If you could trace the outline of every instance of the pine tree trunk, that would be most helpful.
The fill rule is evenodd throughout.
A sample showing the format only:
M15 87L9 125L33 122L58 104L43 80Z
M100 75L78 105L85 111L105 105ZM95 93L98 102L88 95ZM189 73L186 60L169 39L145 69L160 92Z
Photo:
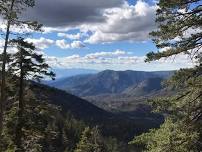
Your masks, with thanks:
M20 152L23 151L22 140L22 130L24 122L24 115L23 117L24 113L24 97L23 99L24 91L24 78L23 65L23 61L22 50L21 52L21 56L20 71L21 69L20 76L19 92L19 98L18 113L18 120L16 130L16 145L18 149L16 152Z
M11 19L8 19L7 26L6 35L4 47L3 54L2 68L1 75L1 96L0 100L1 98L0 103L0 135L2 134L3 124L3 113L4 103L6 99L6 66L7 50L8 42L10 31ZM10 13L13 10L14 2L16 0L12 0L11 6L10 9Z

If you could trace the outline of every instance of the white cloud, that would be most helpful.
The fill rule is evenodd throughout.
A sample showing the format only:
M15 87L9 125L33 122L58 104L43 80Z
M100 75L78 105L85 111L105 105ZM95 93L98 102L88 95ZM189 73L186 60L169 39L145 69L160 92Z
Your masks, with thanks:
M103 14L106 18L106 22L104 23L92 25L82 25L81 28L92 31L93 35L88 39L84 42L93 43L101 43L117 41L144 41L149 39L149 33L156 28L155 21L156 6L151 6L145 2L141 1L143 0L138 0L135 6L131 5L127 3L118 8L114 8L106 9Z
M71 44L71 48L84 48L85 46L85 44L80 41L73 41Z
M31 42L36 46L36 48L42 49L42 50L47 48L55 43L54 40L48 39L42 37L38 39L28 38L27 37L26 41Z
M127 55L129 53L121 50L117 50L113 52L99 52L88 54L84 57L87 59L91 59L104 58L114 57L123 55Z
M84 48L85 47L85 43L84 45L81 41L73 41L72 43L68 43L63 39L61 40L56 40L56 46L57 46L62 49L69 49L80 48Z
M108 52L99 52L88 54L84 55L86 56L81 56L77 54L71 56L63 57L48 57L48 63L55 68L67 69L70 68L85 68L99 70L111 69L114 70L128 70L128 69L132 70L149 71L170 70L176 70L182 68L192 67L196 64L188 57L190 56L184 55L182 54L175 57L171 57L162 59L158 61L156 61L149 63L145 63L144 61L146 57L144 56L134 56L129 53L131 52L120 51L122 50L116 50L118 51Z
M49 27L46 26L42 27L43 34L45 34L55 32L63 32L68 31L72 29L74 29L74 27L68 27L70 26L66 27Z
M70 44L67 44L65 40L64 39L62 40L58 40L56 41L56 45L62 49L65 49L70 48Z
M105 1L104 2L97 1L93 4L89 3L93 0L88 1L89 4L84 4L88 9L88 6L96 17L91 16L86 8L78 11L87 11L83 14L75 13L74 14L76 6L80 8L81 4L79 2L80 0L73 2L62 0L56 2L52 0L51 1L45 10L40 3L46 4L45 0L41 0L36 3L36 7L32 9L34 10L29 10L27 15L33 17L34 20L40 19L44 23L45 27L43 27L44 33L57 32L59 37L61 37L73 40L80 40L82 36L87 37L84 42L89 43L105 43L117 41L145 41L149 39L149 33L156 28L155 21L155 17L156 5L149 4L141 0L138 0L135 5L129 5L126 1L122 0L118 0L117 2ZM91 35L83 35L83 33L72 34L68 34L64 33L69 31L73 29L77 29L84 33L87 31L93 34ZM64 13L60 19L61 14L58 14L58 12L65 12L66 16ZM63 8L59 9L55 5L61 6ZM74 9L70 6L75 3ZM70 8L71 10L66 9L66 7ZM85 13L87 13L87 19L85 15ZM73 19L72 15L76 15ZM51 14L47 14L46 10L47 11ZM82 18L78 17L82 15ZM49 6L51 9L48 10ZM14 29L18 31L15 27ZM71 18L71 20L67 19Z
M83 42L90 43L105 43L117 41L145 41L149 39L149 33L155 29L156 29L155 21L156 11L157 6L154 4L149 4L141 0L138 0L135 5L129 5L125 0L125 3L119 3L119 5L115 5L110 7L102 8L99 12L100 19L92 18L93 22L92 22L89 17L87 21L76 22L76 25L73 26L70 21L65 24L60 26L59 23L54 22L55 18L49 18L49 22L53 21L53 25L54 24L58 24L58 26L54 26L44 27L44 33L55 32L59 32L57 36L73 40L80 40L82 36L87 39ZM63 32L68 32L73 29L81 30L81 33L73 34L67 34ZM87 35L83 36L83 33L89 32L93 34ZM66 22L67 19L63 20ZM69 12L65 12L68 14ZM101 2L94 2L97 3ZM67 3L69 2L64 2Z
M77 40L81 39L83 35L81 33L73 34L60 33L56 34L59 36L57 37L62 37L72 40Z

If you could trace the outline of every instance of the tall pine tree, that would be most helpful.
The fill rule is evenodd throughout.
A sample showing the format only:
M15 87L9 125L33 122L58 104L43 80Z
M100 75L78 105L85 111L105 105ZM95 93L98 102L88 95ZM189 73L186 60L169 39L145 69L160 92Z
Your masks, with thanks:
M2 61L1 78L1 88L0 107L0 134L1 136L3 125L3 114L4 106L3 108L4 103L6 100L6 71L7 55L7 51L9 40L10 35L12 34L11 31L11 27L13 26L21 28L25 27L25 26L33 30L39 30L41 26L37 22L21 20L20 18L20 14L28 7L33 7L35 3L34 2L36 1L32 0L0 0L0 13L1 17L5 23L6 27L3 31L5 31L3 34L5 35L4 40L4 44L2 58L1 63Z
M186 54L196 63L195 67L188 69L182 69L176 72L172 78L165 83L176 90L177 94L176 96L166 98L162 98L150 101L151 105L154 107L155 111L166 114L165 122L161 126L159 129L153 129L149 132L135 138L131 143L144 145L146 151L156 152L165 151L163 152L173 151L177 152L200 151L202 148L202 57L201 53L202 49L202 31L201 27L202 23L202 5L200 0L160 0L158 4L159 8L157 11L157 23L159 27L158 30L151 33L158 48L166 48L166 51L160 52L152 52L147 55L147 62L173 56L177 59L177 54Z
M19 100L18 109L18 120L16 130L16 139L15 139L18 150L21 151L22 147L22 130L24 121L23 119L25 104L25 99L24 99L26 83L25 80L35 80L39 81L44 76L48 76L54 79L55 75L52 71L49 72L49 68L48 64L45 63L45 60L42 55L36 53L35 47L32 43L26 42L23 38L19 38L11 41L11 43L16 46L18 50L17 53L13 54L11 58L12 59L12 63L10 64L11 70L13 75L16 75L19 79L19 85L18 102Z

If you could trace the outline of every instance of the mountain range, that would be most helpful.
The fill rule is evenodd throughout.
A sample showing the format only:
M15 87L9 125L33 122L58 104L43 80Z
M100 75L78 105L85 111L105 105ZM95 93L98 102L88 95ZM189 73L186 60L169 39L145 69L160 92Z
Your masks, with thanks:
M48 84L51 86L60 89L64 90L78 96L82 97L91 96L118 94L123 94L134 95L138 96L141 95L145 95L153 92L162 89L161 82L169 77L173 74L173 71L154 72L132 71L131 70L125 71L119 71L107 70L94 74L78 75L57 80L54 82Z
M141 108L145 108L148 109L142 113L149 113L148 106L145 102L149 99L160 96L167 96L173 94L173 91L166 88L161 83L173 75L174 71L157 71L153 72L135 71L130 70L124 71L120 71L106 70L101 72L93 74L86 74L73 76L57 80L53 82L49 82L48 85L65 91L80 97L88 101L101 108L111 112L128 112L133 113L133 116L140 112L142 112Z

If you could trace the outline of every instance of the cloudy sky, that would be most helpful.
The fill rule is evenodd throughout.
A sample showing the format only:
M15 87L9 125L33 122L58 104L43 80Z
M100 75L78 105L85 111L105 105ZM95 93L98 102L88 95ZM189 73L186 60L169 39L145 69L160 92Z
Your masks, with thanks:
M172 57L168 59L164 59L150 63L144 63L146 53L153 51L157 51L157 49L149 37L148 33L156 29L155 20L155 15L156 5L155 0L36 0L36 6L32 9L27 10L23 15L24 18L36 20L44 25L42 33L35 33L30 37L27 40L35 43L37 47L46 57L48 62L53 68L62 69L69 69L76 68L100 70L110 69L117 70L139 70L144 71L167 70L173 70L185 67L189 67L193 65L186 56L181 55L177 58Z

